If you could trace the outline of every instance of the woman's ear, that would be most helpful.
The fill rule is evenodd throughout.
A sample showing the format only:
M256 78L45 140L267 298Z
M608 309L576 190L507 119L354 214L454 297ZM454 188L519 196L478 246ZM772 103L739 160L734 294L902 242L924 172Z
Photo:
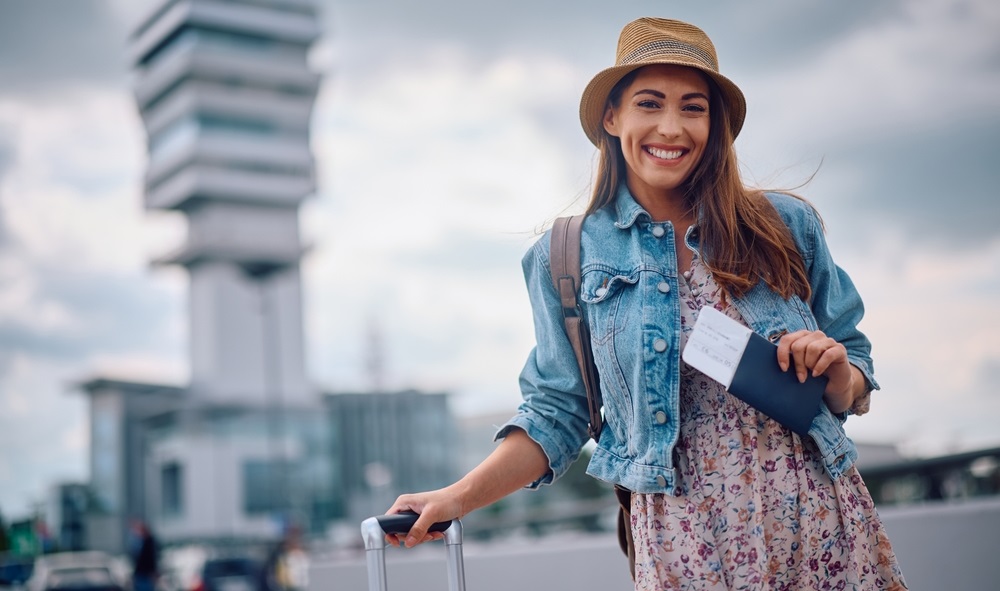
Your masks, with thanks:
M616 118L614 110L611 106L608 106L605 112L603 120L603 127L608 134L614 137L620 137L616 130Z

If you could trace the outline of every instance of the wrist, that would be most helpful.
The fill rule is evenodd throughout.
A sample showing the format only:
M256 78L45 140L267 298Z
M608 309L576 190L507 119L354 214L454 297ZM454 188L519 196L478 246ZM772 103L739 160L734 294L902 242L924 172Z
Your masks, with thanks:
M866 387L866 383L861 371L851 364L847 364L849 369L845 385L839 388L829 389L824 393L824 398L828 406L832 412L837 413L845 412L851 408L856 398L861 395Z
M470 474L465 477L445 488L444 490L453 503L453 510L457 513L456 518L461 518L478 508L473 493L475 487L469 482Z

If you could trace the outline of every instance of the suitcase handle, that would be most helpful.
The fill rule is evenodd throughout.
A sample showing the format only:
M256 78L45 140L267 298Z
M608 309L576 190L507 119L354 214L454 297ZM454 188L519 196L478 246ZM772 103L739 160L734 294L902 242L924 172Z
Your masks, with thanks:
M379 516L375 518L385 534L393 533L398 534L404 534L409 532L419 517L419 514L411 511L407 511L395 514ZM431 532L444 532L452 525L452 520L449 520L432 524L428 531Z
M409 531L419 516L411 512L366 518L361 525L361 531L365 546L370 591L386 591L385 549L387 533L405 533ZM462 523L458 518L447 522L439 522L432 525L430 531L443 531L448 557L448 587L450 591L465 591L464 562L462 552L463 532Z
M389 533L407 533L420 515L412 512L404 512L396 514L378 516L365 519L361 526L362 536L365 543L366 550L382 549L386 546L385 535ZM445 544L449 546L455 545L460 546L463 540L461 520L456 519L450 521L434 523L428 531L443 532Z

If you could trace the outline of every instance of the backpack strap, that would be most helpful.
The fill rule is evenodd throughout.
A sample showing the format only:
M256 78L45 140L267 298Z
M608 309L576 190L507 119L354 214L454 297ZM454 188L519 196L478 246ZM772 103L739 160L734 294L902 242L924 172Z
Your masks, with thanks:
M598 373L593 358L589 329L584 319L579 298L581 283L581 262L580 247L582 227L585 215L568 216L555 219L550 240L550 266L553 285L559 294L565 330L574 351L587 394L589 416L588 435L597 442L603 427L602 404Z

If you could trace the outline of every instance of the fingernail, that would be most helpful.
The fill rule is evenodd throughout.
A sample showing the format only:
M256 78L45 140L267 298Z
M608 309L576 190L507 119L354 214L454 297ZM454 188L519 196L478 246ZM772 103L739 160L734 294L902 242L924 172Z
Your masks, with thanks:
M804 372L799 372L798 374L798 378L801 384L805 382L807 376L806 375Z
M788 364L783 362L779 362L779 366L783 372L787 371L788 368Z
M408 537L407 537L405 542L407 547L411 547L415 545L417 541L415 537L411 536L410 536Z

